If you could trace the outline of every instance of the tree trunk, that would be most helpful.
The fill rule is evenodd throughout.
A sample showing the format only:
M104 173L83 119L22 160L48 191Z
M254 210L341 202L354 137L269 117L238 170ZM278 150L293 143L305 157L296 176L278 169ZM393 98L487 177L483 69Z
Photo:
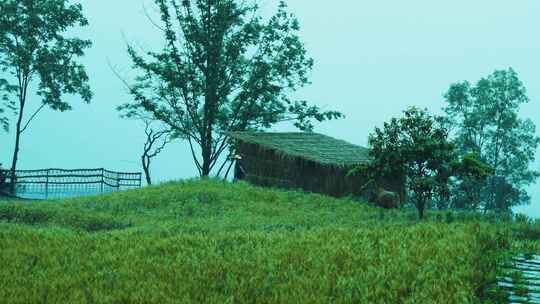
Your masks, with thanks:
M424 206L422 205L423 206L419 206L418 211L419 218L421 221L424 217Z
M18 156L20 148L21 126L23 115L24 106L24 102L21 102L21 107L19 112L18 119L16 124L15 141L15 145L13 154L10 178L11 181L10 188L11 195L16 195L16 171L18 159Z
M495 176L496 178L498 171L501 137L500 131L502 122L502 115L499 109L499 117L497 121L497 126L495 134L496 134L495 141L495 149L493 157L494 157L493 166L493 174L490 187L490 191L489 200L484 211L485 214L488 209L496 209L495 202L495 194L497 186L496 180Z
M425 205L425 201L423 196L422 194L420 198L418 198L417 205L417 209L419 218L421 221L424 217Z
M202 160L201 173L201 177L205 178L209 176L211 169L211 165L212 143L212 135L211 130L212 130L211 126L206 125L204 133L201 148ZM206 109L205 111L207 113L208 113Z
M22 121L24 116L24 112L26 101L27 92L29 81L30 74L25 74L23 75L18 75L19 81L19 110L18 117L16 125L15 138L15 143L12 161L11 172L11 180L10 191L12 195L16 196L16 173L18 158L20 147L20 138L24 130L21 129Z
M147 185L152 185L152 183L150 173L150 159L144 156L143 155L141 159L142 161L142 165L144 172Z
M216 110L217 98L216 89L212 89L216 84L210 84L206 92L204 109L205 115L205 128L202 143L202 157L203 161L202 166L202 177L208 177L213 166L212 153L213 155L213 145L214 141L213 136L213 127L215 120L215 114Z
M207 144L205 145L207 146L203 147L202 156L203 159L202 170L201 174L204 179L210 175L211 167L210 165L211 161L211 144ZM207 138L206 140L211 140L212 135L205 135L210 137L209 139Z
M204 116L203 122L202 155L203 160L201 177L208 177L219 155L214 155L217 151L213 151L214 147L213 131L216 118L216 113L218 109L219 96L218 92L220 79L219 74L219 60L222 47L222 36L217 36L217 29L219 26L219 21L209 18L207 26L208 34L208 39L205 46L206 56L205 85ZM214 4L209 4L206 8L208 16L212 16L211 11Z

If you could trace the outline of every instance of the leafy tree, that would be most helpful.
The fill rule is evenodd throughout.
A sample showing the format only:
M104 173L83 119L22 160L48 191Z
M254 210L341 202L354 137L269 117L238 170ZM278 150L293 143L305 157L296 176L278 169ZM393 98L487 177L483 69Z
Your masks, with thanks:
M448 130L443 126L441 118L430 115L426 110L422 110L415 107L411 107L404 112L404 118L394 118L384 124L382 129L378 128L369 136L370 154L373 160L370 165L372 172L378 176L379 180L395 177L404 176L408 188L412 194L412 199L420 218L424 217L424 212L435 197L444 195L451 172L450 166L454 156L454 147L448 140Z
M70 109L70 104L62 100L62 94L79 94L85 102L89 102L92 96L88 83L88 77L83 66L77 63L75 59L83 55L85 49L91 46L91 41L67 37L66 32L69 28L76 26L84 26L88 24L87 20L82 14L82 8L80 4L71 4L66 0L2 0L0 4L0 70L4 78L0 78L0 88L2 100L16 111L15 141L11 171L11 181L15 179L21 136L28 128L31 122L43 108L48 107L54 110L65 111ZM25 112L30 107L29 88L31 83L36 83L38 102L32 114L25 118ZM2 122L3 126L7 128L7 120L3 117ZM12 182L12 192L16 185Z
M518 117L520 105L529 101L524 86L513 69L496 71L492 74L478 81L475 87L466 81L451 85L445 96L448 104L444 109L450 122L457 127L455 131L455 143L462 155L472 152L478 154L480 159L493 169L493 175L488 177L482 188L481 198L484 210L509 210L512 206L527 203L530 199L525 190L526 186L534 182L538 178L539 173L529 168L530 163L534 161L536 148L540 142L540 138L535 135L535 125L530 119L523 120ZM467 187L477 187L471 184Z
M189 143L194 161L201 176L208 176L219 161L221 153L228 148L229 140L224 131L260 130L284 121L292 121L299 129L312 130L314 120L319 121L341 117L340 113L333 111L324 111L303 101L292 100L288 94L307 84L308 74L313 64L298 36L299 24L296 18L286 11L285 3L281 2L276 14L266 22L258 15L259 8L256 4L235 0L155 0L161 16L161 28L166 42L163 50L140 55L131 45L128 50L135 69L140 72L130 90L136 102L123 105L121 110L140 108L152 114L154 118L163 122Z
M454 161L452 165L452 171L453 175L456 179L454 190L453 207L458 209L467 208L474 210L478 209L481 201L482 187L485 185L487 178L493 174L493 169L480 160L480 156L475 153L468 153L459 160Z

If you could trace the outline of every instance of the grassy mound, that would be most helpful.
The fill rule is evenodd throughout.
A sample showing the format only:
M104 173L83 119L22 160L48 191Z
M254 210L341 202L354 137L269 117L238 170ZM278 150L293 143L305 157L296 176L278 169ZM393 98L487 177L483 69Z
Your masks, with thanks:
M447 223L432 221L418 223L400 211L382 211L357 202L301 193L259 189L243 184L228 184L212 181L188 181L103 196L48 202L0 202L0 296L6 303L253 303L467 303L479 301L485 288L494 278L494 257L500 248L506 246L506 235L493 226L480 223Z

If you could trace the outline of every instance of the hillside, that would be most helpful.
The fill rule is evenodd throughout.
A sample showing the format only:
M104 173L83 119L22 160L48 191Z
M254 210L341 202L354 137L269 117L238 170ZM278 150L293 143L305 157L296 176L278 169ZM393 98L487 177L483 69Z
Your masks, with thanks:
M507 246L505 232L491 225L477 222L416 221L414 213L380 210L358 202L296 192L260 189L244 184L230 184L214 181L188 181L170 183L138 190L95 197L45 202L0 202L0 285L0 298L9 303L45 302L54 303L387 303L477 303L494 279L494 257L501 248Z

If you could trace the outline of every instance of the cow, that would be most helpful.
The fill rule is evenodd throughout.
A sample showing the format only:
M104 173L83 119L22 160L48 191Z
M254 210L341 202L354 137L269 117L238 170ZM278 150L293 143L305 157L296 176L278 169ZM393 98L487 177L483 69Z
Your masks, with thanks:
M381 187L379 187L377 191L376 196L374 201L376 205L382 208L389 209L393 209L398 207L400 199L398 194L396 192L388 191Z

